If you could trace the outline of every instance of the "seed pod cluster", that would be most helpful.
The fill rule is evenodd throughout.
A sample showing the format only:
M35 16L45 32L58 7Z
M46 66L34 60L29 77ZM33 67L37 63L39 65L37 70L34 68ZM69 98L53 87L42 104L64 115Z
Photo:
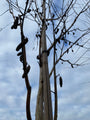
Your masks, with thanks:
M11 29L17 29L17 28L19 24L18 25L19 18L17 16L12 26L11 25Z
M29 39L24 37L23 41L16 47L16 51L18 51L23 48L28 41L28 40ZM17 56L20 56L20 62L24 63L24 56L22 52L17 53Z
M24 57L23 48L28 41L28 38L23 37L23 41L16 47L16 51L18 51L21 49L23 50L17 53L17 56L21 57L20 58L20 62L22 62L24 66L24 72L22 76L22 78L25 78L30 70L30 65L27 66L27 64L25 60L24 62Z
M25 38L23 42L22 42L16 47L16 51L18 51L25 46L25 45L28 41L28 38Z

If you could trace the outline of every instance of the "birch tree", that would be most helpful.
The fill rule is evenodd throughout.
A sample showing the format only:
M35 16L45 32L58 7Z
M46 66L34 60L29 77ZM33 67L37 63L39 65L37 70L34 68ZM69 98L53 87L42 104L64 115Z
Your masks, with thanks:
M17 46L16 50L21 62L23 66L23 73L22 78L25 79L25 80L27 91L26 110L27 120L31 120L30 106L31 86L29 82L28 74L30 70L30 66L27 62L25 45L28 43L28 39L26 35L25 37L24 31L25 31L24 27L25 19L27 19L35 22L38 26L39 30L36 34L36 38L39 39L39 52L37 56L37 58L39 65L40 70L39 81L39 87L37 97L35 120L57 120L58 114L58 109L57 84L57 80L59 77L60 86L61 88L63 84L63 80L61 74L57 74L57 70L56 65L60 65L59 63L63 64L65 62L69 64L73 68L77 66L85 64L86 60L83 61L82 58L90 49L88 45L89 40L88 37L90 34L90 29L88 19L84 19L86 15L89 19L90 17L89 13L90 11L90 1L88 0L79 0L81 1L75 0L58 0L60 1L54 0L30 0L22 1L25 5L24 9L19 3L20 1L18 0L12 1L14 0L6 0L9 6L9 11L12 16L14 21L12 26L11 27L12 30L17 28L18 27L20 28L20 32L21 40L20 44ZM71 51L74 55L74 49L78 51L79 49L83 50L82 54L73 60L69 58ZM55 97L54 112L52 109L52 104L51 93L53 93ZM50 81L50 79L53 74L54 86L54 91L51 90ZM49 70L49 66L50 62L48 62L49 57L52 57L53 63L51 70ZM51 52L53 52L53 55L51 55Z

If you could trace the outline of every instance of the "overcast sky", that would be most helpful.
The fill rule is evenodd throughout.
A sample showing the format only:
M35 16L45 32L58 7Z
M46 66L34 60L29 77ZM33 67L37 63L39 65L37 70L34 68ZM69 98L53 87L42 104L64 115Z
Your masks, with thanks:
M23 78L22 80L22 75L23 71L22 70L22 65L19 60L17 56L17 52L15 50L20 41L20 33L19 29L15 30L10 29L13 22L12 16L7 12L2 16L0 16L0 120L26 120L25 104L26 100L26 92L25 82ZM61 89L58 84L58 88L58 120L90 120L90 64L85 65L77 68L72 69L69 65L65 64L61 65L60 63L57 69L58 73L60 73L63 79L64 83L62 88ZM39 76L39 68L36 57L38 53L38 50L37 41L34 34L37 30L38 29L36 24L32 22L32 24L28 24L28 21L25 22L27 23L25 27L26 30L25 35L29 38L29 42L26 46L27 52L27 60L28 62L31 66L31 70L29 74L29 78L31 86L32 86L31 101L31 110L32 120L36 119L35 118L35 111L36 99L38 90ZM5 11L8 9L8 4L4 1L6 0L0 0L0 15ZM53 105L54 103L53 97L54 95L52 94ZM51 87L53 91L53 85L51 84ZM88 52L88 56L90 56L90 52ZM2 30L3 26L4 27L6 28ZM81 54L79 51L78 56ZM53 79L51 77L51 83ZM51 62L49 58L49 63ZM58 83L59 83L58 79L57 78Z

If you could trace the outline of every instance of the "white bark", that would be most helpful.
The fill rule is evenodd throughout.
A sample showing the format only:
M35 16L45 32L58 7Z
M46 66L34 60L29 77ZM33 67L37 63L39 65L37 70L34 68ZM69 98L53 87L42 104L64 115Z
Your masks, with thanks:
M46 39L46 13L45 4L45 0L43 0L43 4L42 11L43 15L42 26L41 41L41 58L40 58L42 62L42 65L40 69L40 80L41 81L42 79L42 85L41 83L41 82L40 82L39 87L38 95L37 100L36 116L36 120L53 120L52 111L51 95L50 84L49 76L48 63L48 58L47 54L46 50L47 52ZM43 100L43 104L42 102Z
M36 109L36 115L35 120L43 120L43 85L42 80L43 82L42 77L42 67L40 70L40 74L39 87L37 98Z

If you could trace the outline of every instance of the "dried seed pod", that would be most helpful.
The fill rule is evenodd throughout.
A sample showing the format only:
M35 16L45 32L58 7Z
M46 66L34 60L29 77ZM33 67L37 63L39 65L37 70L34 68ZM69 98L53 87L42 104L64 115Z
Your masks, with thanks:
M41 58L38 62L39 66L42 67L42 63Z
M64 40L65 40L65 39L64 35L61 39Z
M25 78L30 70L31 66L30 68L30 65L28 65L24 72L22 76L22 78Z
M41 58L42 55L38 55L37 58L39 60L38 63L40 67L42 67L42 63Z
M56 15L52 14L52 18L56 17L54 16Z
M24 45L28 42L28 38L25 38L23 42L22 42L16 47L16 51L18 51L22 48L23 48Z
M79 45L79 43L75 44L78 45Z
M19 51L23 46L23 44L21 43L16 47L16 51Z
M41 34L38 34L38 37L41 38Z
M69 31L67 33L69 36Z
M36 12L38 12L39 8L38 9L37 7Z
M49 23L46 24L49 25Z
M40 59L41 56L39 55L38 54L37 59Z
M67 55L69 53L69 49L67 49Z
M37 17L37 13L35 13L35 19Z
M83 47L83 45L80 45L80 47Z
M71 67L74 68L72 64L71 63Z
M25 45L28 41L28 38L27 37L23 39L25 40L23 41Z
M71 44L70 40L69 42L69 46Z
M59 80L60 87L62 87L63 83L62 77L60 75Z
M24 59L23 55L20 56L20 60L23 64Z
M59 31L58 27L55 32L56 35Z
M18 56L22 55L22 52L20 52L16 55Z
M74 52L73 48L72 51L73 52Z
M60 40L58 40L59 45L60 44Z
M55 51L57 51L57 48L55 46Z
M75 32L73 32L73 35L75 35Z
M29 12L27 13L31 12L31 9L28 8L27 12Z
M47 50L47 56L49 56L50 52L51 51Z
M12 24L11 29L17 29L18 23L18 17L16 17L16 18L13 25Z
M36 38L38 38L38 34L36 34Z

